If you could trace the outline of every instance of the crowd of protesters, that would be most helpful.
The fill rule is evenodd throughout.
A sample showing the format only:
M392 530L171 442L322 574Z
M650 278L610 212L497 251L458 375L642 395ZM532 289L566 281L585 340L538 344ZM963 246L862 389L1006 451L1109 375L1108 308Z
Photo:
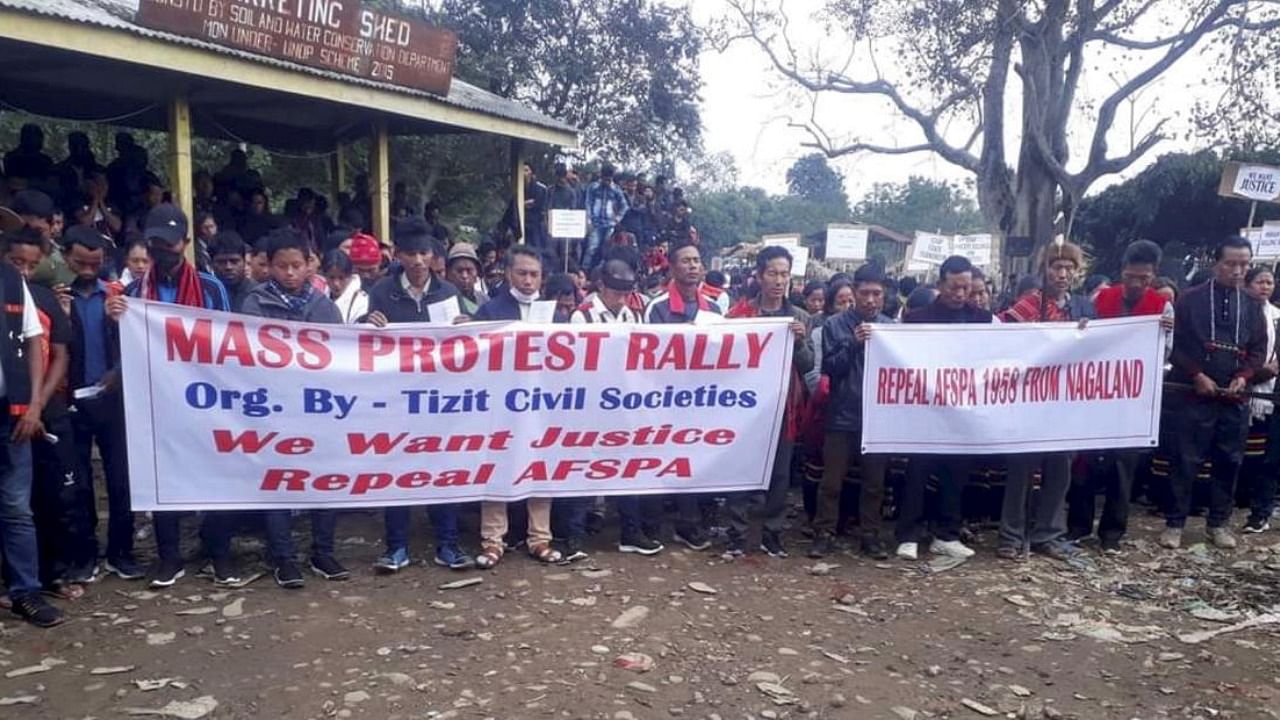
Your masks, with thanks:
M1 288L8 331L0 334L0 387L8 442L0 445L0 542L9 607L41 627L57 624L64 616L46 597L74 600L103 573L168 588L186 576L181 527L190 514L157 511L151 517L157 556L148 573L134 557L136 518L130 506L117 322L134 298L303 322L393 324L431 321L430 306L456 296L464 321L528 319L535 300L555 300L557 323L692 323L702 315L787 318L794 343L792 374L769 489L763 495L759 551L785 558L789 490L802 485L810 558L832 554L841 535L854 535L861 553L878 560L932 554L968 558L971 528L983 519L998 522L997 556L1014 561L1035 553L1064 562L1080 556L1081 540L1096 534L1101 552L1120 553L1134 495L1160 501L1167 526L1160 544L1176 549L1189 514L1207 506L1208 536L1220 548L1237 544L1228 525L1243 468L1250 515L1245 532L1267 531L1280 469L1280 429L1273 403L1277 311L1272 270L1252 266L1249 242L1232 237L1219 244L1202 281L1179 293L1176 282L1157 277L1161 248L1144 240L1129 245L1118 281L1098 277L1078 286L1087 260L1070 241L1047 245L1029 276L999 295L981 270L959 255L943 261L932 284L890 278L876 260L824 282L797 282L787 249L764 247L747 269L709 273L687 202L666 180L618 173L608 164L586 183L561 164L548 188L526 170L524 243L511 243L520 223L504 222L489 245L454 241L432 204L417 213L398 186L393 193L393 237L378 239L364 230L369 195L361 180L332 217L323 196L300 190L283 216L272 215L265 190L239 150L221 171L196 176L196 216L190 220L169 201L138 146L121 134L113 163L99 167L82 136L71 135L68 159L53 164L32 132L24 130L21 146L5 156ZM1167 441L1154 459L1140 451L895 458L860 453L864 345L882 323L1080 322L1129 315L1158 315L1170 339ZM601 530L607 503L587 497L480 503L478 538L463 538L461 519L475 507L429 505L434 564L456 570L493 568L518 547L539 563L573 562L587 557L588 536ZM337 555L337 511L307 511L312 543L301 564L293 540L294 512L203 512L198 517L204 569L215 584L233 586L244 581L230 542L237 533L263 533L274 580L285 589L304 585L304 569L329 581L350 576ZM702 552L718 541L726 559L748 553L753 493L724 496L616 497L618 551L656 556L669 540ZM384 511L385 545L375 571L394 574L412 564L412 507ZM551 209L586 209L590 226L582 238L549 238L547 216ZM99 544L94 454L100 459L107 506L105 546ZM1198 499L1196 478L1206 475L1209 493ZM1245 459L1249 433L1261 451ZM1096 495L1106 499L1095 528Z

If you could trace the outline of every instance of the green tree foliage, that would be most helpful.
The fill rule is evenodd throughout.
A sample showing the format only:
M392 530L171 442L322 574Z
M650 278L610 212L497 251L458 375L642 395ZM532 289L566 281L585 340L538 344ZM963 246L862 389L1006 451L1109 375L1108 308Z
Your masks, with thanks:
M516 100L581 129L583 150L629 166L681 157L700 146L701 124L698 107L701 84L698 61L702 41L687 9L648 0L523 0L444 0L435 21L460 33L458 76L499 95Z
M1185 254L1200 254L1224 236L1237 233L1248 221L1250 202L1217 195L1224 157L1207 150L1191 154L1172 153L1161 156L1153 165L1134 177L1085 200L1077 216L1074 234L1092 249L1097 267L1104 272L1117 273L1124 247L1135 239L1149 239L1163 246L1166 252L1166 269L1177 264ZM1267 164L1280 164L1280 152L1274 151L1259 153L1225 153L1227 159L1256 161ZM1260 204L1254 225L1280 218L1280 206Z
M847 205L848 199L845 191L843 177L831 167L826 157L820 153L811 153L800 158L787 170L786 178L789 194L814 202Z
M854 216L858 222L876 224L908 234L914 231L939 232L946 234L982 232L985 224L969 184L964 185L912 175L906 183L876 183L871 189L854 207Z

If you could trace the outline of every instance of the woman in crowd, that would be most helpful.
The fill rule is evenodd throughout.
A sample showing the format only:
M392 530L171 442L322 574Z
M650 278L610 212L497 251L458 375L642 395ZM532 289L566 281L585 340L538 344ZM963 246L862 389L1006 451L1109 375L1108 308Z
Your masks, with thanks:
M339 309L344 323L351 324L368 313L368 295L363 287L361 278L354 273L352 264L348 255L340 249L334 249L325 254L320 267L321 272L328 283L329 295Z
M1272 400L1255 397L1250 399L1251 424L1246 445L1246 455L1241 474L1241 489L1249 500L1250 516L1244 528L1246 534L1260 533L1269 529L1269 521L1274 505L1277 483L1277 474L1280 470L1280 433ZM1280 311L1271 301L1275 288L1275 278L1272 270L1265 266L1255 266L1245 275L1245 289L1249 296L1262 303L1267 331L1266 365L1274 374L1277 370L1276 342ZM1250 386L1250 391L1256 393L1274 393L1277 379L1273 378Z

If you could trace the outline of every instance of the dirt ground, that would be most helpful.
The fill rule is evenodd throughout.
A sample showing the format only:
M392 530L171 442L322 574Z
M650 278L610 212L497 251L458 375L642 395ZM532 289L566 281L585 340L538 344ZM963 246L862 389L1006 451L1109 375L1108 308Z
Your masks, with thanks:
M873 563L843 551L820 565L801 556L776 561L758 554L734 561L673 547L653 558L617 554L611 526L592 540L590 561L548 568L514 552L494 571L459 573L418 564L394 577L376 577L369 568L380 547L381 519L371 512L342 517L339 555L355 572L351 581L330 584L313 577L302 591L279 590L268 575L238 590L222 590L191 574L168 592L107 578L74 603L62 603L73 618L58 629L39 631L6 616L0 626L0 718L115 718L139 713L192 718L605 718L889 718L1280 718L1280 624L1246 627L1203 640L1186 633L1225 629L1280 602L1280 534L1249 535L1232 554L1207 549L1195 520L1179 553L1154 548L1155 520L1143 514L1123 559L1094 557L1094 567L1073 568L1040 559L1018 564L993 558L994 532L979 534L979 556L955 568L899 561ZM260 543L251 538L236 543L245 567L256 567ZM415 528L415 554L425 558L427 530ZM800 556L808 542L792 531L788 545ZM472 577L483 582L455 590L441 584Z

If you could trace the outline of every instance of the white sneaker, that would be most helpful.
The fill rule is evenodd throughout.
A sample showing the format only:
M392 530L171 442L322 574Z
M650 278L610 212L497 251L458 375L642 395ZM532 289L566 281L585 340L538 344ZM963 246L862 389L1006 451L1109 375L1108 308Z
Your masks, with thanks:
M976 553L959 541L941 541L936 539L931 544L930 551L934 554L963 559L971 557Z
M918 559L918 544L914 542L905 542L898 545L896 552L897 557L902 559L914 561Z

